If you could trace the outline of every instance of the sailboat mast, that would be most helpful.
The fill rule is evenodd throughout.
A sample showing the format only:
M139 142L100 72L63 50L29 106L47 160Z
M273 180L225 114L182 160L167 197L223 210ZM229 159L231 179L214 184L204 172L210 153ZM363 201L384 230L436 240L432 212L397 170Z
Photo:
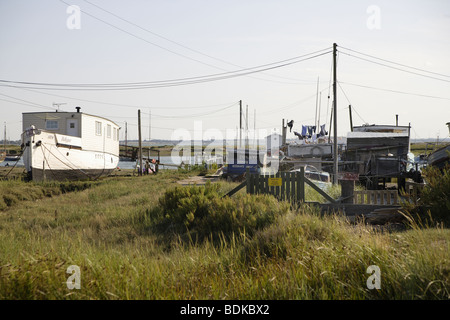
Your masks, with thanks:
M319 87L319 76L317 81L316 98L316 102L315 117L314 126L316 126L316 131L315 131L317 134L318 130L318 121L317 117L318 111L318 103Z
M334 154L333 168L334 166L333 184L338 184L338 153L337 120L337 64L336 62L337 58L337 45L335 42L333 45L333 110L334 132L334 144L333 148Z
M6 155L6 122L4 122L4 149Z

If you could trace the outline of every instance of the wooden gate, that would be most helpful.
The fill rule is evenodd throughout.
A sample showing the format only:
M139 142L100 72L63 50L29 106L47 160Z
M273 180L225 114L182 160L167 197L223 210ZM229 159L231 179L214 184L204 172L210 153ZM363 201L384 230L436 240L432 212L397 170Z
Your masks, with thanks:
M305 201L305 191L304 184L305 182L304 171L290 172L279 172L274 175L267 175L251 174L247 175L246 183L247 193L254 194L271 194L280 200L284 201L284 200L292 202L292 203Z
M246 173L246 180L225 195L223 196L231 196L246 186L247 193L254 194L270 194L283 201L288 201L292 203L296 203L305 202L305 183L309 185L317 192L322 195L325 199L331 203L338 203L339 201L332 198L304 175L304 169L302 166L299 171L291 172L279 172L273 175L263 175Z

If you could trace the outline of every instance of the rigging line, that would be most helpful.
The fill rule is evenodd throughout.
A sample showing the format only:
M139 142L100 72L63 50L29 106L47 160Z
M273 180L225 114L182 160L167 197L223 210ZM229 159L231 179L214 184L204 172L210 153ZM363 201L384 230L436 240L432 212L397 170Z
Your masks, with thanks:
M345 84L359 87L377 90L382 91L390 92L395 93L403 94L407 95L411 95L429 98L439 99L444 100L450 100L450 98L434 96L422 94L413 93L409 92L405 92L396 90L380 88L373 87L364 85L360 85L352 83L344 82L340 82L343 84Z
M311 53L275 62L238 70L201 76L163 80L140 82L116 83L71 84L65 83L60 84L50 83L45 83L7 80L1 79L0 82L5 83L20 85L52 86L61 87L110 87L114 88L118 87L143 86L169 86L179 84L200 82L207 81L213 81L217 79L226 79L230 77L242 76L245 75L283 67L315 58L332 52L331 51L321 52L328 49L324 49Z
M284 111L294 107L298 105L302 104L307 101L315 97L316 97L317 94L315 92L314 94L303 99L295 102L283 107L279 108L275 111L272 111L261 113L261 115L272 114L275 112ZM329 88L326 88L319 91L319 93L321 93Z
M341 85L340 81L338 81L338 84L340 88L347 100L350 105L352 105L352 109L358 116L363 122L363 123L367 123L360 115L353 105L352 104L348 98L346 94Z
M42 145L49 153L63 164L69 168L73 170L77 170L81 172L88 177L90 176L85 172L82 170L78 168L69 160L69 163L73 165L75 168L72 167L68 164L63 161L54 154L51 151L51 150L46 147L44 143L41 143L41 147ZM44 153L43 151L43 155L46 161L48 166L52 173L53 173L53 171L50 166L47 159L46 158ZM60 151L57 149L58 152L62 155Z
M338 80L338 84L347 101L349 104L349 105L353 105L352 104L349 99L342 87L339 81Z
M395 62L389 60L376 57L372 55L367 54L354 50L344 47L341 46L339 47L352 52L379 60L390 63L398 65L404 67L412 69L423 72L450 78L450 76L448 75L443 74L429 71L422 69L414 67L399 63Z
M415 72L402 69L397 67L391 66L381 63L367 59L343 52L341 50L341 53L345 54L345 55L353 57L357 59L363 60L368 62L386 67L400 71L416 75L428 78L445 82L450 82L450 80L443 79L435 77L422 74Z
M15 162L14 164L7 173L1 176L0 177L1 178L6 178L12 171L16 166L20 160L25 151L28 147L29 146L25 146L22 151L19 157Z
M84 1L97 8L123 21L142 30L158 37L172 43L177 45L183 48L204 56L217 61L230 65L241 68L243 67L238 65L210 55L204 53L186 46L178 42L172 40L166 37L156 33L126 19L91 2L86 0ZM290 80L299 81L298 79L291 78L268 74L268 75L279 78ZM216 68L223 70L225 70L217 67ZM259 79L262 80L268 81L265 79Z

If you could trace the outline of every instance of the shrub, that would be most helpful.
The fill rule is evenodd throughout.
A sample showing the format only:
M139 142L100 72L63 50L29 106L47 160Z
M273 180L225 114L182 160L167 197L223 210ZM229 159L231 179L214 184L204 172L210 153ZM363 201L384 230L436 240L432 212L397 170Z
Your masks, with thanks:
M422 192L421 199L422 204L430 208L431 217L436 221L443 222L446 226L450 226L450 165L448 165L441 170L431 166L424 170L424 174L427 184Z
M171 230L171 235L177 235L184 239L188 238L200 241L209 239L215 242L229 239L235 235L251 236L257 231L272 223L276 217L289 211L289 204L277 201L273 196L240 194L233 197L223 197L219 191L219 185L209 183L205 186L177 187L167 191L159 200L159 207L151 211L152 218L156 221L157 230L166 234L166 230Z

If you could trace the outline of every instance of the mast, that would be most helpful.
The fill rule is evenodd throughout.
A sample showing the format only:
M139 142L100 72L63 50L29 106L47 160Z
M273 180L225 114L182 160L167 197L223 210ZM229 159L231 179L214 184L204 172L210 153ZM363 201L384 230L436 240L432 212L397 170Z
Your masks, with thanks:
M242 100L239 101L240 109L240 117L239 134L239 147L242 147L242 127L243 129L242 122Z
M319 129L318 120L318 108L319 90L319 76L317 81L316 98L316 102L315 119L314 126L316 126L316 134L317 134Z
M334 154L334 167L333 184L338 184L338 146L337 139L338 141L337 132L337 73L337 66L336 62L337 54L337 45L335 42L333 45L333 101L333 105L334 137L334 144L333 148Z
M6 155L6 120L4 123L4 147L5 157Z

